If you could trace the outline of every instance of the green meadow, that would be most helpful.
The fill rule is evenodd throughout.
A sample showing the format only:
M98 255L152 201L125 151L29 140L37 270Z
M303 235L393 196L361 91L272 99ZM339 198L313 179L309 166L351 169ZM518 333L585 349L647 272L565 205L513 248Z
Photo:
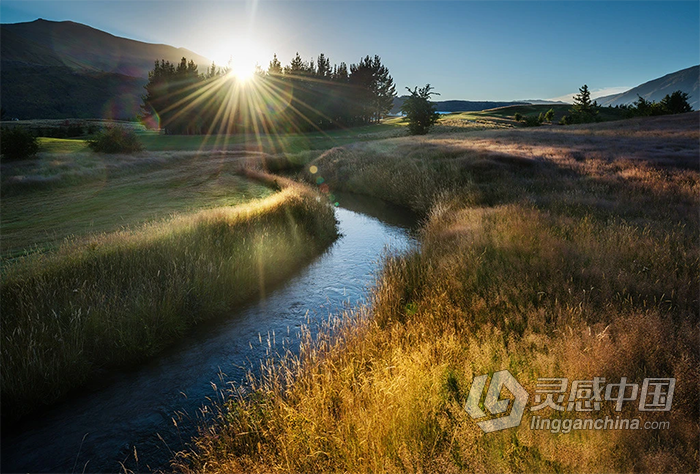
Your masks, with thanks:
M203 209L236 205L271 195L273 191L262 184L248 180L236 174L236 159L186 154L182 156L141 156L138 161L130 158L88 155L82 156L61 152L61 155L46 155L34 161L31 169L10 168L4 174L4 179L9 182L1 203L2 243L2 257L13 257L28 251L39 251L57 247L67 238L77 238L90 234L111 232L167 218L175 214L193 212Z

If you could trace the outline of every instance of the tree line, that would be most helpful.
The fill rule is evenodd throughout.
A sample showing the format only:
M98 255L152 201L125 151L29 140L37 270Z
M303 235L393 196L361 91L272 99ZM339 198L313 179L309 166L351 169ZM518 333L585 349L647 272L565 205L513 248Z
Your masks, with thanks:
M678 90L664 96L659 102L648 100L638 95L638 100L631 104L623 104L613 108L620 109L624 111L623 118L664 115L686 113L693 110L689 102L690 95L680 90ZM601 120L599 113L601 108L596 101L591 100L590 92L587 85L584 84L579 90L579 93L573 97L573 105L569 115L564 116L560 123L564 125L573 124L597 122Z
M648 100L638 95L638 99L633 104L619 106L624 109L626 118L645 116L654 116L685 113L692 111L692 107L689 103L690 95L680 90L677 90L670 94L665 95L659 102Z
M298 54L284 67L275 54L266 71L258 68L252 81L246 83L229 75L227 68L220 68L213 64L204 73L200 73L196 64L184 58L177 65L164 60L156 61L150 73L142 106L144 123L151 127L164 129L166 133L181 134L260 132L272 133L303 132L376 123L391 110L396 95L394 83L388 69L377 55L364 57L357 63L349 66L343 62L331 66L330 60L323 54L307 63Z

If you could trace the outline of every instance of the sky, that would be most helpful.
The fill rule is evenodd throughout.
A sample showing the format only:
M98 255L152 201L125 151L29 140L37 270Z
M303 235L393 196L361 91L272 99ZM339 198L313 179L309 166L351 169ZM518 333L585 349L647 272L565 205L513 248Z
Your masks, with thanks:
M334 63L355 63L366 55L380 55L395 81L399 95L406 93L405 88L430 84L441 94L440 99L491 100L570 98L584 82L597 96L624 91L639 84L700 63L700 1L671 2L531 1L349 1L345 0L227 1L127 0L117 1L1 0L0 23L28 22L37 19L77 21L122 37L185 48L221 63L230 58L256 62L266 68L274 52L284 65L298 52L307 61L323 52Z

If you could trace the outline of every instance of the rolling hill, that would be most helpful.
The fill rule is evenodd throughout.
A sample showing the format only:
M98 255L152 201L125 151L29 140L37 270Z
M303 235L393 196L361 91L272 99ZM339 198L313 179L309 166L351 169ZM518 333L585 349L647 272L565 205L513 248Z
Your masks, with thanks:
M160 44L151 44L115 36L88 26L68 21L57 22L40 19L32 22L0 25L0 51L1 65L0 78L3 109L8 116L22 119L41 118L105 118L126 119L135 117L139 113L140 97L155 60L163 59L178 63L183 56L196 62L202 70L210 65L210 60L186 49Z
M607 106L613 106L632 103L640 96L648 100L659 102L666 95L678 90L688 93L690 96L689 103L697 111L700 107L700 92L699 88L700 70L700 65L698 65L672 73L645 83L627 91L622 93L598 98L597 101L600 105Z
M438 111L445 112L459 112L478 111L514 105L526 105L528 102L514 102L478 101L454 100L449 100L445 101L434 101ZM399 114L403 101L409 96L402 96L394 98L393 106L389 114Z

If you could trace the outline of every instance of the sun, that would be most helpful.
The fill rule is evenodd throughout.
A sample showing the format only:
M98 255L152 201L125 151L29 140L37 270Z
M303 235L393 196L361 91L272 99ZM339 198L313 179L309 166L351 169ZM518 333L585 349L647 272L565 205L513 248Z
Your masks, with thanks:
M249 40L237 38L221 42L212 56L217 64L222 67L228 68L230 76L243 81L247 81L253 78L261 56L260 51L256 44Z
M253 78L255 71L256 63L244 62L242 61L236 62L234 58L228 66L229 68L229 75L239 80L243 81L247 81Z

